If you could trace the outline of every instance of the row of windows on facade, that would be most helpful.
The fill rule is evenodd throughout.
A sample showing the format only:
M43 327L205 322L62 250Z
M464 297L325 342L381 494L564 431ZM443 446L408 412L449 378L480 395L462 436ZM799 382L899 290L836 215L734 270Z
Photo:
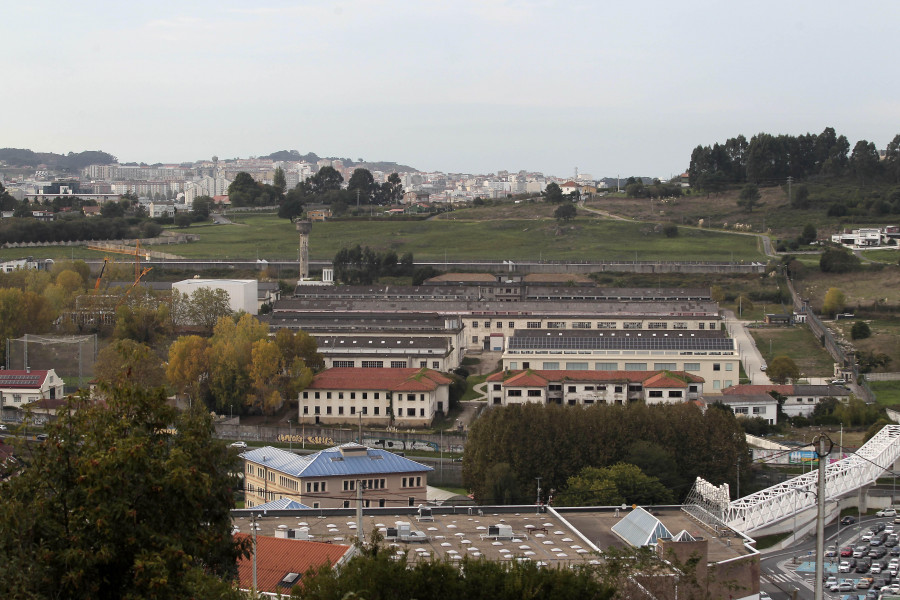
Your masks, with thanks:
M507 397L523 397L523 390L519 389L511 389L506 392ZM527 397L543 397L543 392L539 389L527 389ZM683 390L668 390L668 397L673 398L679 398L683 397ZM664 395L662 390L650 390L647 395L652 398L662 398ZM614 386L614 393L623 393L623 386ZM597 386L596 391L607 391L607 386ZM594 386L585 386L584 391L594 391ZM493 390L500 391L500 385L495 385ZM575 389L573 385L568 391L575 394ZM629 391L640 391L641 388L633 389L629 386ZM551 386L550 391L554 391ZM696 391L696 387L691 391Z
M416 408L406 408L406 416L411 417L416 417ZM381 416L380 407L376 406L373 409L373 416ZM313 415L321 415L321 406L315 405ZM332 406L326 406L325 415L333 415L333 410ZM344 406L338 406L337 415L345 415ZM350 406L349 415L356 415L356 406ZM368 407L364 406L361 409L361 415L368 415ZM425 408L419 408L419 416L426 417ZM304 416L309 414L309 406L304 405L303 411ZM398 416L403 417L403 408L398 408ZM385 410L385 416L389 412Z
M595 362L593 370L602 371L619 371L619 362ZM647 362L625 362L624 371L649 371ZM590 370L589 362L565 362L565 370ZM677 371L677 363L653 363L652 371ZM692 363L684 362L682 370L688 372L701 372L701 363ZM540 369L545 370L560 370L560 361L544 361ZM723 363L712 363L713 371L722 371ZM725 371L733 371L734 363L724 363ZM508 367L512 370L518 370L518 362L510 362ZM532 368L530 362L526 361L522 363L522 369Z
M734 407L732 411L736 414L749 414L748 407ZM752 414L763 414L766 412L765 407L754 406L756 407L752 407Z
M566 321L530 321L526 323L526 329L566 329ZM596 322L595 328L606 330L619 328L617 322L613 321ZM647 329L653 330L665 330L669 328L670 322L648 322ZM570 327L572 329L592 329L592 321L572 321ZM624 321L621 329L643 329L644 321ZM688 322L671 322L671 328L675 330L688 330ZM494 329L503 329L503 321L496 321L493 326ZM482 321L483 328L490 329L492 325L492 321ZM707 322L698 322L698 329L703 330L707 327ZM507 322L507 329L516 329L515 322ZM715 330L716 322L708 322L709 330ZM472 321L472 328L479 328L479 321Z
M352 360L333 360L331 365L335 368L356 368L356 361ZM384 361L363 360L361 363L361 368L384 368ZM406 368L409 366L406 361L390 361L390 368ZM432 368L436 370L440 369L440 361L432 361ZM419 361L419 368L427 368L427 361Z
M334 398L333 394L337 394L337 399L341 400L345 399L345 392L336 392L329 391L324 392L326 401ZM404 399L408 401L416 401L416 394L412 393L408 393ZM357 392L347 392L350 400L357 400ZM373 392L372 400L381 400L381 392ZM317 391L313 392L313 399L321 399L322 392ZM369 392L360 392L361 396L361 400L369 400L368 396ZM303 399L310 399L310 391L303 391ZM424 393L419 393L418 401L425 401L426 398ZM398 393L395 399L399 401L403 401L404 397L402 393ZM390 399L390 394L386 393L385 400Z

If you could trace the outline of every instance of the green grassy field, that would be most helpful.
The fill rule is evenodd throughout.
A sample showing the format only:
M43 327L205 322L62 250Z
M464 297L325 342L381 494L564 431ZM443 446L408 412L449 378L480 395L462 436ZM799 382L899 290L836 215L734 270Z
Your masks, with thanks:
M770 363L774 356L786 355L793 359L801 372L806 376L824 377L833 374L833 360L812 333L807 326L798 326L779 328L766 328L750 329L751 334L764 358Z
M740 260L749 261L762 259L753 237L683 228L676 238L667 238L647 224L584 218L561 225L549 219L516 220L340 221L314 224L310 238L310 258L330 259L343 247L358 244L382 251L393 250L400 254L411 251L418 260L464 259L561 260ZM228 216L236 222L232 225L192 227L186 231L201 237L197 243L164 246L163 251L189 258L235 258L296 259L298 243L295 228L290 222L271 215ZM5 250L3 256L29 255L55 257L101 257L102 253L88 251L82 248Z
M862 251L863 258L876 262L880 262L890 264L897 264L898 260L900 257L900 250L896 249L883 249Z
M900 381L873 381L875 382L867 382L871 389L875 392L877 404L884 406L900 405Z

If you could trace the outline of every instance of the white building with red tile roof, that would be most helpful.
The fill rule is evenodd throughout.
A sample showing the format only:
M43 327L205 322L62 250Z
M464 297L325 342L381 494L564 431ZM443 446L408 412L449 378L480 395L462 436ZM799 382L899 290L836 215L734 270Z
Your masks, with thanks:
M643 401L649 404L674 403L697 398L702 392L703 378L686 372L662 371L603 371L581 370L527 370L519 371L502 371L491 375L486 379L489 404L504 405L529 403L554 404L574 406L600 404L623 404L634 401Z
M64 381L57 375L53 369L45 370L27 369L23 370L0 370L0 419L20 421L27 405L47 399L52 400L64 398Z
M367 424L412 427L430 425L437 412L446 413L449 408L449 387L451 380L437 371L425 368L366 368L364 360L362 368L336 368L328 369L316 375L313 381L300 395L300 423L344 423L355 424L361 419Z
M827 398L833 398L845 404L849 402L851 391L846 387L834 385L784 384L753 385L746 384L744 385L735 385L721 391L724 396L744 396L777 393L785 398L781 408L783 412L787 417L812 415L817 404Z

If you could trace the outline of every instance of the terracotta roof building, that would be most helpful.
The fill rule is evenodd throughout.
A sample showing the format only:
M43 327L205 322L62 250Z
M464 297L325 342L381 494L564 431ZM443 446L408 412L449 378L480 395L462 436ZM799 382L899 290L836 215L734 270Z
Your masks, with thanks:
M504 405L530 403L589 406L595 404L623 404L635 401L643 401L649 404L681 402L697 398L702 392L703 378L685 372L653 371L528 370L520 371L502 371L491 375L486 379L489 402L493 405Z
M449 387L451 380L440 373L426 368L376 368L362 360L362 368L336 368L328 369L316 375L312 383L300 394L300 423L356 423L361 419L369 424L402 426L409 427L430 425L436 413L449 410Z
M327 563L332 566L341 561L351 548L350 546L321 542L287 539L257 535L256 540L256 569L257 591L269 593L279 593L289 597L292 588L302 583L302 575L309 570ZM245 590L251 590L253 586L253 556L238 560L239 588ZM234 533L235 538L244 539L252 536L244 533Z

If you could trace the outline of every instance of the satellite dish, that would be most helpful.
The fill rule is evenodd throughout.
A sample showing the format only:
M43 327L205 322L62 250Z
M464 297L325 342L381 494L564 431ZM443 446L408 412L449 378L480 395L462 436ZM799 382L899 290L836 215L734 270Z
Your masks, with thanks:
M622 511L627 509L627 505L623 503L621 506Z

